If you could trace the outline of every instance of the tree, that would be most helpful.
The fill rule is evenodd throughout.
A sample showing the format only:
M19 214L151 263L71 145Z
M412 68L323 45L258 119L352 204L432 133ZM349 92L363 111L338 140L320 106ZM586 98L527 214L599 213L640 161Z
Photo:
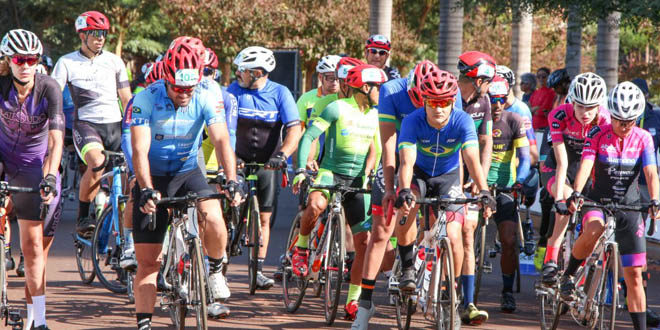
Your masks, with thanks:
M458 71L457 66L458 58L462 52L463 34L463 8L461 0L439 0L439 10L440 22L438 30L438 64L441 69L451 72L458 76Z
M369 30L369 35L378 34L384 35L389 38L391 37L392 23L392 0L371 0L370 3Z
M617 12L612 12L605 18L601 18L598 23L597 47L596 68L596 73L603 77L609 90L617 84L618 80L619 38L619 28L621 13Z
M579 8L573 5L569 11L567 17L566 49L565 63L567 71L571 77L574 77L580 73L582 51L581 53L582 37L582 19L579 12Z
M522 6L513 9L512 33L511 52L511 59L510 63L511 69L518 78L524 73L531 71L531 55L532 43L533 19L530 8ZM513 88L515 93L518 97L521 97L522 93L517 83Z

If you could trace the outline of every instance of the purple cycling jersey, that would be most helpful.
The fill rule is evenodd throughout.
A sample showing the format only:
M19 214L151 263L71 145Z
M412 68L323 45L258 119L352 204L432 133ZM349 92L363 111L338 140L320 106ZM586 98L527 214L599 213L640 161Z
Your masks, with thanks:
M0 77L0 122L0 156L3 162L8 162L23 167L41 167L47 152L49 130L60 130L64 133L65 125L65 119L62 109L62 94L59 86L56 81L48 76L37 73L35 76L33 89L21 105L19 101L18 94L10 76Z
M656 165L654 145L650 133L638 127L634 126L631 133L623 138L618 137L614 132L611 124L592 128L589 132L582 153L582 159L594 161L592 176L592 188L588 197L598 202L603 198L611 198L620 203L629 204L637 203L640 197L637 178L647 165Z

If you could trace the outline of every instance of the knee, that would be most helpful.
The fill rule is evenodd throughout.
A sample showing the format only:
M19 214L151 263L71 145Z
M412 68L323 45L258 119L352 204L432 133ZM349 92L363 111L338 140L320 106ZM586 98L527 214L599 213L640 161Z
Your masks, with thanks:
M156 273L159 271L161 264L157 257L151 256L147 256L141 257L138 252L138 256L137 258L139 266L145 274L149 274Z
M353 240L354 246L357 252L359 249L363 249L367 246L369 238L369 232L363 232L357 234L353 236Z

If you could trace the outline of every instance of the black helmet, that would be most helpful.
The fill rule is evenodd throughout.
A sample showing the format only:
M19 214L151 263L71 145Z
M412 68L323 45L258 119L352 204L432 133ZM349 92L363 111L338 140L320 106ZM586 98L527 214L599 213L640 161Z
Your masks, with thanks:
M557 87L560 83L565 82L570 82L570 77L567 70L564 68L553 71L548 77L547 80L547 87L552 88Z

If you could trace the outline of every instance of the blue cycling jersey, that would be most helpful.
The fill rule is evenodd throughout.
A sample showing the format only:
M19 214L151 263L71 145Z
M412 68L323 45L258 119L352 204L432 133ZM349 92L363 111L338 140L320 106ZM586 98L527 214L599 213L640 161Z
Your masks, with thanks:
M536 146L537 142L536 143L536 138L534 130L532 126L532 116L531 112L529 108L525 103L518 99L517 98L513 104L510 107L505 109L506 110L520 115L523 119L526 131L526 135L528 139L530 146Z
M478 142L475 125L470 115L462 111L453 110L446 126L439 130L430 126L427 121L425 109L418 109L409 115L403 120L399 140L398 149L407 148L416 148L417 154L415 165L431 177L435 177L449 172L459 167L459 150L471 146L478 147Z
M229 93L225 87L222 87L222 96L224 105L226 122L230 138L230 142L233 150L235 150L236 138L237 119L238 113L238 103L236 98L230 93Z
M224 108L219 95L200 88L193 95L189 104L185 107L174 108L174 104L167 94L165 83L161 80L152 84L133 98L131 126L142 126L151 128L151 144L148 156L152 175L163 176L170 176L198 168L197 154L202 135L204 123L208 126L225 122Z
M75 107L67 84L64 89L62 93L63 104L62 108L65 118L66 129L72 129L73 123L73 115Z

